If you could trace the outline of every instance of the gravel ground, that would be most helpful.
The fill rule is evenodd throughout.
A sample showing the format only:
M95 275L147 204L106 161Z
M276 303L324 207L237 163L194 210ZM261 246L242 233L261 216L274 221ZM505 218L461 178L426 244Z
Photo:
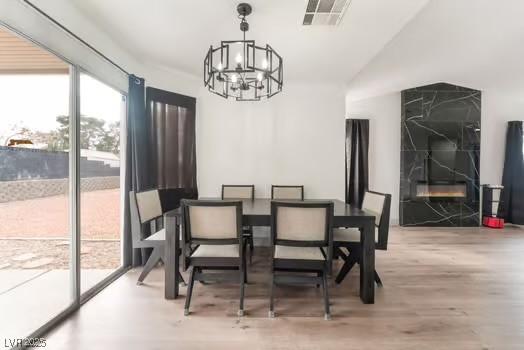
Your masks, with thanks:
M29 200L0 203L0 269L28 269L35 268L58 269L69 269L70 252L68 239L69 235L68 222L68 196L54 196ZM81 232L83 241L81 247L81 262L82 268L91 269L112 269L120 267L120 190L116 189L87 192L81 193Z
M53 196L28 200L0 203L0 238L61 238L65 239L69 238L68 219L68 196ZM82 192L81 197L81 230L83 239L119 239L120 225L120 189L111 189L88 192Z
M69 243L65 240L45 239L47 240L32 239L28 240L24 239L0 239L0 269L22 269L41 268L50 269L69 269L70 251ZM117 269L120 265L120 241L111 241L82 241L81 248L81 267L84 269ZM34 266L41 263L45 263L40 266Z

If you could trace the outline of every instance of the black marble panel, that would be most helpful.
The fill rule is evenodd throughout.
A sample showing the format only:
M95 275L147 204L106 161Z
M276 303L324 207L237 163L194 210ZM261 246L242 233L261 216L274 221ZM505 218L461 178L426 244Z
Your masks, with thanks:
M476 121L466 122L462 125L462 150L480 150L480 139L481 135L480 130L480 120Z
M436 202L424 201L401 201L400 206L400 211L403 216L402 226L448 226L452 227L473 226L479 226L480 221L478 208L479 204L478 202L463 203L459 202L435 201Z
M400 225L456 226L479 226L479 177L481 113L481 92L466 88L443 83L431 85L402 91L401 165L400 184ZM417 184L465 184L467 191L465 198L441 197L416 197Z

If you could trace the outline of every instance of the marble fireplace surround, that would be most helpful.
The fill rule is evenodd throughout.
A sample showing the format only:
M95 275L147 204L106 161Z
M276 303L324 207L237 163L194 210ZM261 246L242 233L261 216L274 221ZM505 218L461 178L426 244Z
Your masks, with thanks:
M481 113L481 91L444 83L438 83L402 91L401 132L401 155L399 224L405 226L479 226L479 177Z

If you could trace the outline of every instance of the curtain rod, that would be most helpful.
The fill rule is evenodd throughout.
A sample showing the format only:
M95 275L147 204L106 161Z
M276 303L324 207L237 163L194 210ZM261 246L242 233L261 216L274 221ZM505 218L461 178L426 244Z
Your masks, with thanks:
M21 0L31 7L36 11L56 25L61 29L79 41L87 47L93 51L105 60L117 68L125 74L130 76L130 73L123 68L105 55L87 42L74 33L66 27L50 16L38 7L28 0Z

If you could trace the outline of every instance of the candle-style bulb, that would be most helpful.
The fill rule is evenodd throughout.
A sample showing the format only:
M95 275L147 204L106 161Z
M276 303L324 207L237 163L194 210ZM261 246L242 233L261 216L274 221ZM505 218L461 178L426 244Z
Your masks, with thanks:
M264 59L262 62L262 69L267 70L268 68L268 63L267 59Z
M233 76L232 74L231 81L233 83L237 83L238 78L236 74L234 74Z
M223 71L223 66L222 62L219 62L216 68L217 68L218 71L221 72Z
M257 75L257 79L260 83L263 79L263 75L260 71Z
M241 54L239 53L238 52L235 58L235 60L237 64L241 64L243 59Z

